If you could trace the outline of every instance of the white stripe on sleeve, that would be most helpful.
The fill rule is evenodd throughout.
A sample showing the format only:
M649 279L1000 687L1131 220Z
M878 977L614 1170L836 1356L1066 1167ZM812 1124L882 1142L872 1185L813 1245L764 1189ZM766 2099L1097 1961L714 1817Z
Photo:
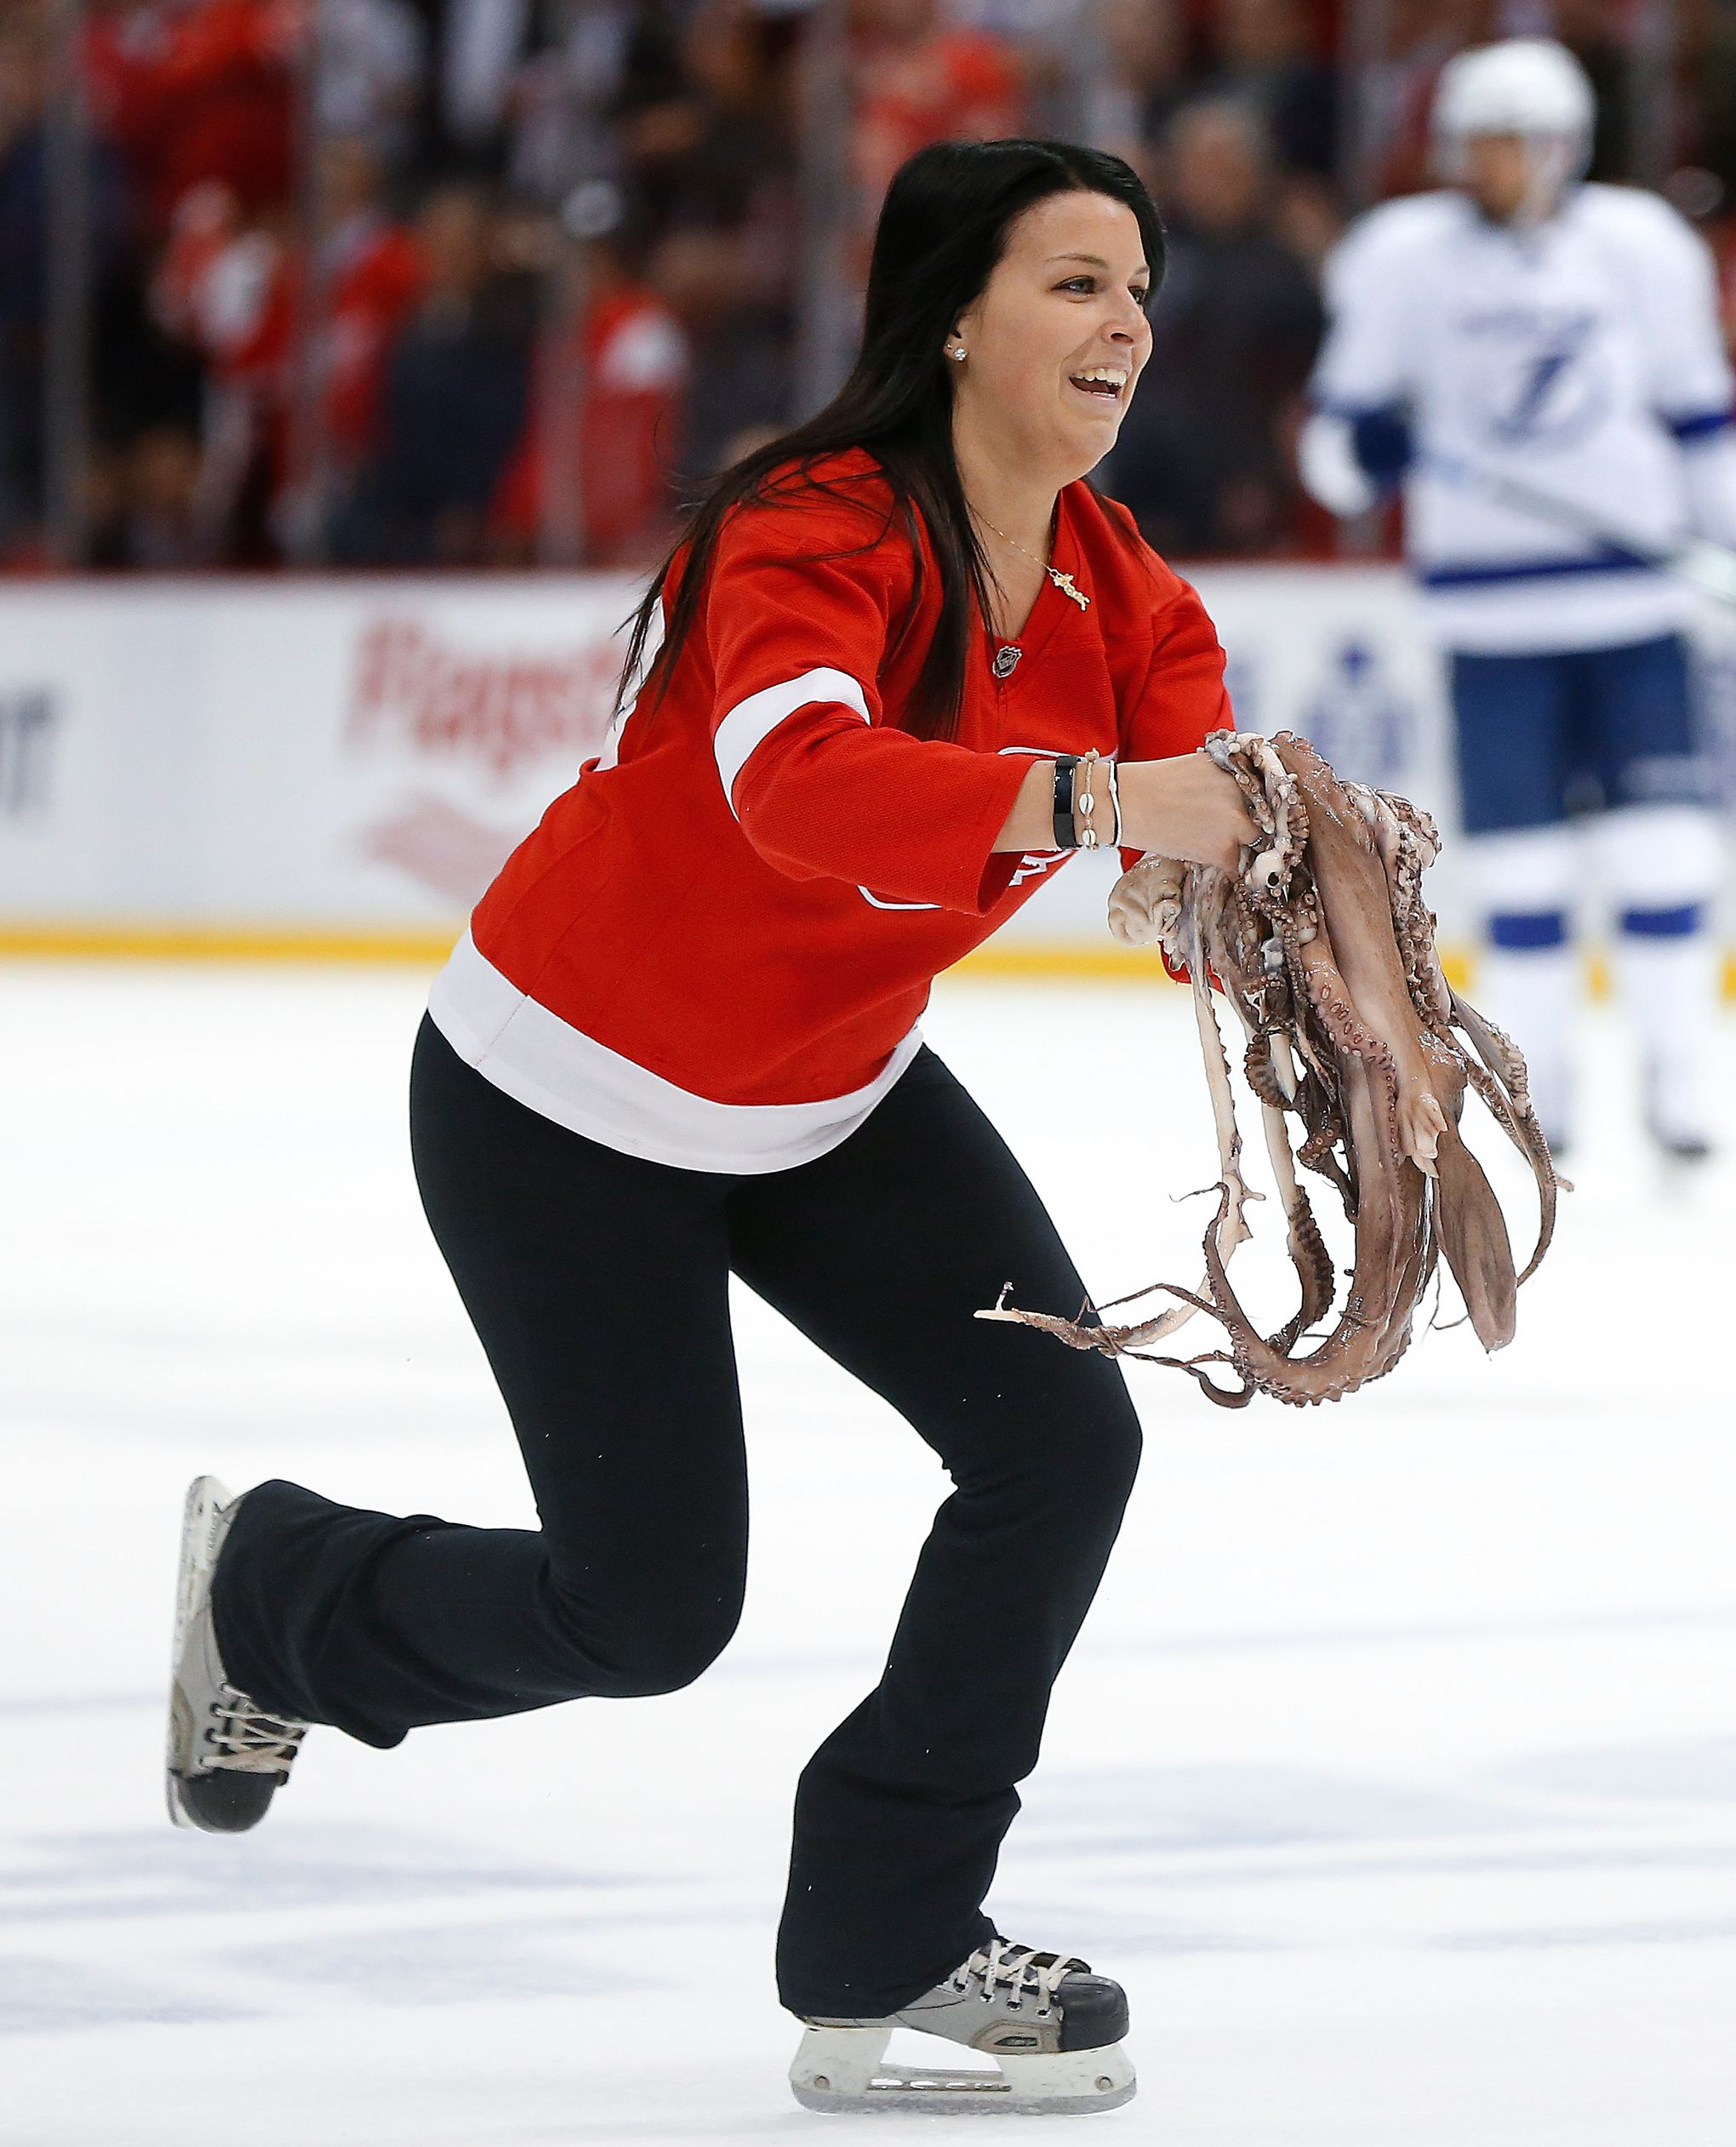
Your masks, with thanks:
M818 703L837 703L849 707L866 722L870 718L864 688L854 677L834 668L816 668L789 681L764 688L732 708L719 724L714 737L714 750L725 795L734 813L733 789L736 779L751 755L779 725L802 708Z

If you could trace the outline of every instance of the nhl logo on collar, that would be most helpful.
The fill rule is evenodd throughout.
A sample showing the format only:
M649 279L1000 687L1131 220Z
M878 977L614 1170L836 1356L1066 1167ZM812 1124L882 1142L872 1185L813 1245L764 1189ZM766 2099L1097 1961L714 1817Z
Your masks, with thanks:
M992 672L996 678L1003 680L1010 677L1021 660L1023 649L1016 643L1008 642L1002 645L997 650L992 660Z

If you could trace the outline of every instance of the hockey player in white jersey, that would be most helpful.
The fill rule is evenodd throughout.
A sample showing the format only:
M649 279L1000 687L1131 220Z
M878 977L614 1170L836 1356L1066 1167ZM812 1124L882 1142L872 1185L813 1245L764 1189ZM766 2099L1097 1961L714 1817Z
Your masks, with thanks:
M1686 629L1696 600L1691 590L1646 562L1691 534L1736 541L1736 437L1710 256L1689 226L1655 195L1582 181L1595 112L1590 83L1567 49L1545 39L1513 39L1459 55L1443 71L1433 115L1436 156L1448 189L1382 205L1352 227L1328 266L1331 321L1300 452L1305 483L1334 512L1357 514L1402 483L1410 554L1433 629L1448 660L1468 858L1488 939L1478 999L1527 1049L1539 1113L1553 1143L1568 1145L1573 1130L1571 1035L1577 997L1572 919L1588 894L1614 914L1619 980L1640 1040L1649 1130L1670 1155L1697 1159L1709 1150L1708 1063L1717 980L1711 911L1721 878L1721 832L1697 739Z

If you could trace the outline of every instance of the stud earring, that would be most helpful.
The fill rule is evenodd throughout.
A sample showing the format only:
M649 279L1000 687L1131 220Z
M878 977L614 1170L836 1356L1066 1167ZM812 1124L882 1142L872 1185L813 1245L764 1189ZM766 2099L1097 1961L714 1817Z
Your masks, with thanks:
M953 350L951 354L956 361L963 362L967 356L967 351L963 346L960 345Z

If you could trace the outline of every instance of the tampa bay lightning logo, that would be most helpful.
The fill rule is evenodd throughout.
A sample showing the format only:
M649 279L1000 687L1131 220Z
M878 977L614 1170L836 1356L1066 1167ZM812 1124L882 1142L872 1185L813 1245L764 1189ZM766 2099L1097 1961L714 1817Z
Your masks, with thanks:
M1494 447L1569 446L1592 432L1610 404L1602 322L1596 313L1582 309L1512 306L1474 312L1464 321L1467 362L1463 382L1468 415L1474 428Z

